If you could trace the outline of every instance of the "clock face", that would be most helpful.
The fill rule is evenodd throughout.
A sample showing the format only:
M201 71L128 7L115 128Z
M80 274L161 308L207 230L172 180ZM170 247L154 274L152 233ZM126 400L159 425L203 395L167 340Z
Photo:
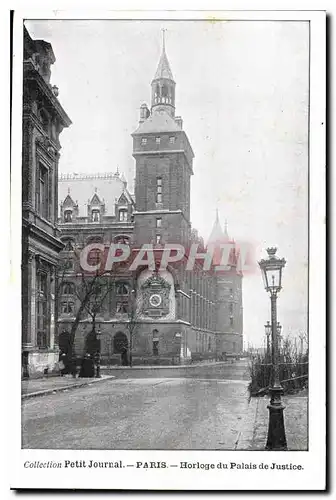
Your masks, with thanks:
M162 301L162 297L158 294L154 294L150 296L149 300L150 304L152 307L156 307L160 306L160 305Z

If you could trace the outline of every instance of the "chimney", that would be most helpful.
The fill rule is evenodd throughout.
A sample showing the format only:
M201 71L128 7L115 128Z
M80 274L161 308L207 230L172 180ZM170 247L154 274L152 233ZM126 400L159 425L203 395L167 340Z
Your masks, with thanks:
M175 121L177 125L178 125L181 130L182 130L183 125L183 121L181 117L179 116L177 117L175 117Z
M148 110L147 103L146 105L145 103L141 105L140 110L140 118L139 123L142 123L149 117L150 113L149 108Z

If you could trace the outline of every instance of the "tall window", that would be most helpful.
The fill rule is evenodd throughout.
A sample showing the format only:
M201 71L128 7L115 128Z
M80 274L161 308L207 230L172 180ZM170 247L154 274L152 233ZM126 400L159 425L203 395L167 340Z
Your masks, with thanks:
M47 347L49 322L48 313L48 275L45 273L38 273L37 278L37 343L38 347L43 348Z
M234 325L234 320L232 316L230 318L230 327L233 327Z
M48 199L48 170L39 162L38 173L38 177L36 187L37 185L36 194L36 209L39 214L43 217L47 219L49 214Z
M117 283L116 286L116 294L117 298L116 307L116 312L120 314L124 314L128 313L129 302L129 290L128 286L124 283Z
M157 218L156 221L156 228L161 228L162 226L162 218Z
M162 178L160 177L157 178L156 195L156 202L158 203L162 203Z
M69 223L67 222L72 222L72 210L65 210L64 213L64 222Z
M98 222L99 224L100 220L100 210L96 209L93 209L91 213L91 218L92 222Z
M61 302L61 313L64 314L74 314L74 302L70 300L66 300Z
M162 240L162 238L160 234L157 234L156 237L156 244L161 244Z
M119 210L119 220L120 222L124 222L127 221L128 217L128 215L127 210L123 209Z
M129 291L127 285L123 283L118 283L116 287L116 292L117 296L127 296L129 295Z

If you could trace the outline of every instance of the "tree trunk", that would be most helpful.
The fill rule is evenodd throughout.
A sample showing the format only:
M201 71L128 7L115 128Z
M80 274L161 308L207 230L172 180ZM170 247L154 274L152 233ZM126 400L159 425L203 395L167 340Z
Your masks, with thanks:
M129 363L130 367L132 367L132 363L133 361L132 357L133 343L133 332L131 328L130 331L130 350Z

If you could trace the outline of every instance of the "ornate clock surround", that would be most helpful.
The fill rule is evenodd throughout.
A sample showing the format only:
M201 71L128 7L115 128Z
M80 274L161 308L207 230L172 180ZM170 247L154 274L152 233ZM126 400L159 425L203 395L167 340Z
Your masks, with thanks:
M156 317L161 317L166 316L169 312L169 296L171 285L161 276L155 271L141 286L141 290L143 298L143 313L145 316Z

